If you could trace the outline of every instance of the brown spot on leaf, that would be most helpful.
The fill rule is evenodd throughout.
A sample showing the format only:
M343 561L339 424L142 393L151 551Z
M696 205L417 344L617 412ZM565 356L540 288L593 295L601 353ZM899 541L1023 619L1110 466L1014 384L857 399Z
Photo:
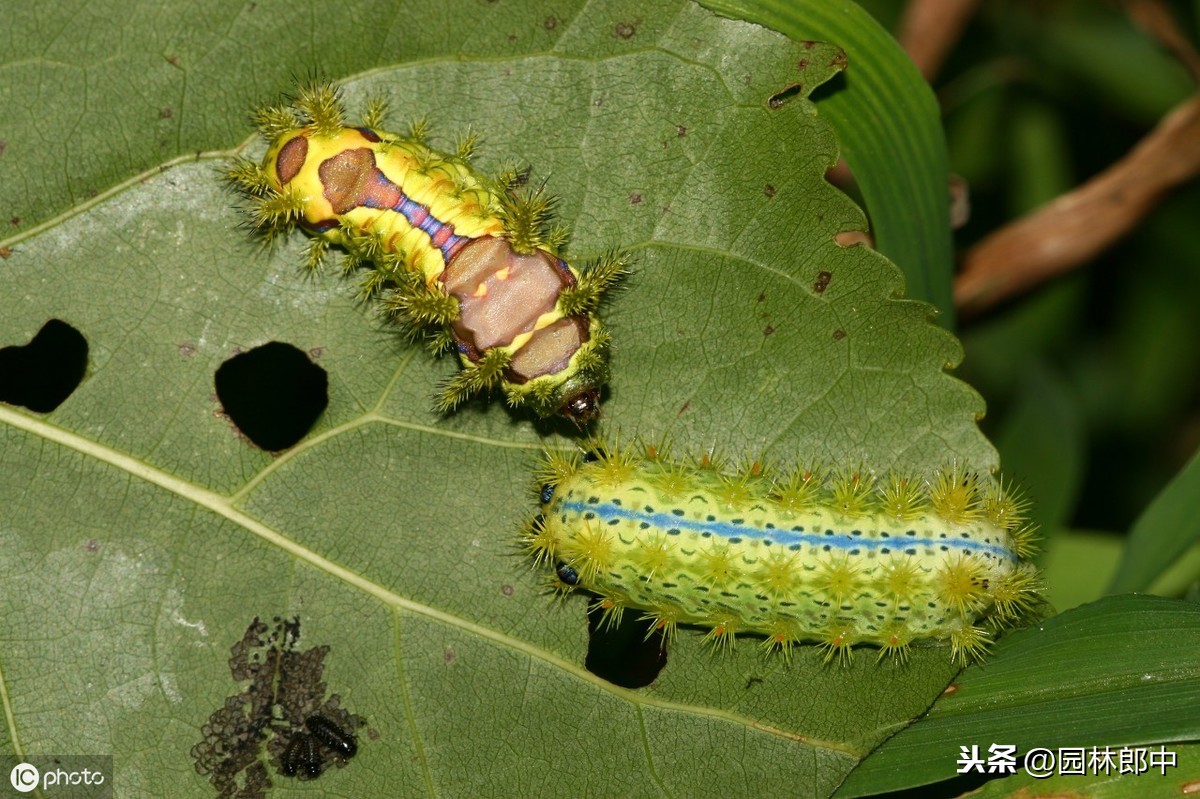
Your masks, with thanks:
M835 243L844 248L859 245L872 246L872 240L870 234L864 231L849 230L837 233L834 237Z
M832 278L831 272L827 271L820 271L813 285L813 291L818 294L822 293L826 290L830 283Z
M769 324L764 327L763 332L764 337L772 335L776 330L774 325Z
M455 659L455 652L451 649L447 648L444 652L443 658L445 663L448 664L452 663Z
M507 597L511 597L514 593L514 589L512 585L508 584L503 584L501 587L501 592L503 596Z
M833 332L833 336L834 340L840 340L846 337L847 335L843 329L839 328Z
M164 57L167 62L173 66L179 67L180 62L180 58L176 55L169 55Z
M14 226L19 227L21 224L21 218L18 216L14 216L10 218L10 223Z
M543 25L544 29L549 30L554 30L557 26L557 19L553 16L549 16L543 21Z
M757 303L761 303L765 301L767 297L765 291L761 291L757 298Z
M618 38L627 40L633 37L636 33L636 28L633 23L625 22L618 22L614 29L614 35Z
M173 110L170 108L164 108L159 111L158 115L159 119L165 120L173 118Z
M838 54L833 57L829 63L830 66L840 70L845 70L848 65L847 57L844 51L839 51Z
M686 126L680 125L676 125L676 132L678 137L682 137L686 136L688 131Z
M676 416L681 415L690 409L690 400L687 400L679 409Z
M940 696L950 696L958 691L958 685L953 683L952 683L946 687Z
M99 551L101 547L100 542L96 539L92 538L87 540L85 543L85 551L91 553L95 553Z
M634 192L629 195L629 203L632 205L637 205L641 203L643 199L641 193Z
M6 246L2 246L0 249L0 258L6 259L11 256L12 252L11 247Z
M764 195L768 198L772 198L776 195L777 191L776 187L772 184L766 184L764 187Z
M195 354L197 350L196 345L191 342L183 342L178 345L177 349L180 355L185 357L189 357Z

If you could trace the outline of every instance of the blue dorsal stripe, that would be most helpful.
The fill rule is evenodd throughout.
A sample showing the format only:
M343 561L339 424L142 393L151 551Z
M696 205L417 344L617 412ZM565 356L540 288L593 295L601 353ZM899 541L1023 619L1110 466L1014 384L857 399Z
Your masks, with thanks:
M893 548L934 547L947 546L954 549L964 549L993 555L1000 558L1016 560L1016 553L1008 547L955 537L910 536L889 531L890 537L878 539L862 535L855 536L842 534L826 535L821 532L796 532L779 528L767 529L724 521L703 521L684 519L668 512L648 512L630 509L607 502L593 504L571 501L560 503L561 510L578 514L591 513L603 521L620 520L649 524L662 529L675 529L730 538L769 540L783 545L804 544L823 547L827 546L840 550Z

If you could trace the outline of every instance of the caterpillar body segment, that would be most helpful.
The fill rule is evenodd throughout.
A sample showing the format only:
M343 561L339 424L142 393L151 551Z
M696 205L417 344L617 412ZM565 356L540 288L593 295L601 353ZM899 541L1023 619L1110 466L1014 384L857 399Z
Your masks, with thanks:
M513 407L527 406L540 416L560 414L583 426L597 414L600 389L608 378L609 336L595 312L605 291L626 273L626 258L615 251L578 270L558 256L565 233L551 225L552 199L513 170L494 180L475 173L467 159L474 138L464 141L457 155L437 151L424 144L420 132L408 137L377 130L380 107L371 107L362 127L347 126L340 98L329 84L304 87L291 105L261 109L255 117L270 146L262 163L240 159L228 172L229 181L248 199L251 225L268 239L298 226L314 237L308 259L311 267L320 263L330 245L344 249L347 270L365 269L364 293L379 300L382 308L414 337L426 339L435 350L454 347L464 369L444 387L436 408L450 412L471 395L501 388Z
M761 636L764 648L788 654L796 643L819 644L829 659L846 660L858 643L878 647L879 656L904 661L912 643L949 644L952 657L961 662L980 657L997 631L1026 619L1039 602L1040 580L1028 558L1033 530L1023 521L1028 506L1006 488L952 465L928 481L889 474L878 478L860 469L799 469L775 476L756 463L734 474L712 466L708 459L696 464L597 448L583 458L552 454L539 472L540 513L522 528L522 546L536 561L553 567L561 590L586 590L610 620L634 609L669 636L682 624L707 627L707 640L722 649L741 633Z

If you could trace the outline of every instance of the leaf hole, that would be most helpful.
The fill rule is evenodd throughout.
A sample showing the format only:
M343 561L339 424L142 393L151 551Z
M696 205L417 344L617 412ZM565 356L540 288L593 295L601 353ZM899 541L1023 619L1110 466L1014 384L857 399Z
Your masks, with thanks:
M772 95L768 100L768 106L773 109L780 108L789 101L799 95L803 90L802 84L797 83L791 85Z
M216 371L215 382L217 396L229 418L240 431L256 445L267 451L278 451L291 447L304 437L328 404L328 379L325 370L315 365L304 352L289 344L273 341L226 360Z
M49 319L27 345L0 348L0 401L21 406L38 413L50 413L69 397L82 382L87 367L88 345L86 338L73 326L58 319Z
M618 624L607 626L602 623L603 610L594 606L588 612L589 644L584 666L587 670L613 684L626 688L639 688L651 685L667 662L666 646L661 630L650 631L652 622L637 617L636 613L626 612Z

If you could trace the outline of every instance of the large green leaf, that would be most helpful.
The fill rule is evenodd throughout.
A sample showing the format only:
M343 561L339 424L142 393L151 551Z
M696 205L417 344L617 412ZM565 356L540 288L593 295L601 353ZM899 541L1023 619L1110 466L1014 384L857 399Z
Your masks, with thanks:
M614 687L584 670L585 600L548 603L540 576L514 556L515 527L534 507L528 484L535 450L570 444L554 429L481 404L444 419L429 412L434 385L456 367L407 345L355 303L349 283L299 275L299 237L270 254L248 243L216 174L234 149L173 162L73 207L85 165L97 189L156 157L138 128L155 80L135 53L142 28L110 48L124 82L100 72L108 104L104 118L78 125L48 150L10 148L17 175L38 176L16 203L30 217L69 210L3 242L1 343L24 343L49 316L68 320L90 340L89 375L72 397L48 417L0 406L0 671L7 719L4 747L14 753L114 752L121 796L212 796L187 754L209 714L234 690L225 661L252 616L300 615L304 646L330 644L325 680L370 727L356 759L317 784L345 795L649 795L827 795L868 751L926 707L953 674L944 649L917 650L909 667L877 666L869 652L848 669L829 668L808 648L789 662L762 659L753 640L718 658L702 647L700 631L684 631L657 682L637 692ZM219 146L248 99L271 100L283 67L267 58L255 79L227 48L287 32L286 64L321 64L344 83L351 104L379 89L393 98L392 127L427 113L448 142L469 124L487 135L482 167L523 158L551 180L580 256L620 244L636 255L636 271L607 314L618 344L604 433L671 439L676 448L902 467L922 474L952 458L990 468L996 456L975 425L982 401L941 369L960 360L958 342L925 320L929 307L896 298L901 274L871 249L837 246L834 234L864 225L860 211L822 180L838 153L833 133L802 95L773 108L767 100L789 84L817 87L843 59L835 46L797 44L756 26L720 19L689 4L586 4L513 10L464 2L456 26L415 13L361 25L367 14L353 8L322 24L285 15L290 5L262 3L222 22L183 18L158 48L195 69L179 122L189 148ZM276 457L255 449L233 431L212 396L213 372L232 353L274 339L308 350L329 375L330 406L305 442ZM38 141L31 91L20 85L13 122L25 145ZM55 119L89 98L77 84L42 111ZM24 25L74 35L66 20L26 15ZM392 62L355 77L349 67L393 52ZM79 169L58 159L87 151Z
M1194 657L1200 646L1200 603L1146 596L1128 595L1108 598L1069 611L1001 640L987 663L966 669L923 719L897 735L858 768L840 789L837 796L854 797L926 784L954 777L962 746L978 744L985 753L991 744L1015 744L1020 755L1038 747L1140 746L1198 739L1200 727L1195 711L1200 698L1200 666Z
M1144 590L1195 543L1200 539L1200 454L1197 454L1172 480L1137 519L1130 533L1121 561L1109 591Z
M906 54L872 16L849 0L703 0L705 5L720 12L763 24L799 40L816 38L836 42L847 54L847 69L838 88L820 102L822 113L837 129L845 157L865 198L877 247L904 271L908 296L933 303L943 314L939 321L949 328L955 327L952 294L953 260L949 222L949 163L938 104L929 85Z

